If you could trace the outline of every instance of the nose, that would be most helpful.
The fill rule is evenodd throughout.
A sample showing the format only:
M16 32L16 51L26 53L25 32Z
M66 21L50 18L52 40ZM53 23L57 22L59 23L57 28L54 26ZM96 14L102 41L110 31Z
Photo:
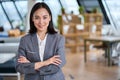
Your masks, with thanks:
M43 19L40 19L39 22L41 25L43 23Z

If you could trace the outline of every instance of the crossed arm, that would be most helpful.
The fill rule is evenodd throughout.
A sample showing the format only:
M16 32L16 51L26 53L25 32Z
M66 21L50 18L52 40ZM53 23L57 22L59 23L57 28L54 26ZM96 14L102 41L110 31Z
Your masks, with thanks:
M39 75L44 75L56 73L61 67L63 67L66 62L64 52L64 46L63 48L64 45L58 47L60 48L56 51L59 53L61 54L59 54L54 56L49 58L49 59L46 60L42 62L31 62L27 59L25 54L24 47L25 46L24 43L22 43L23 42L25 41L21 40L22 45L22 47L20 44L19 51L18 50L19 54L18 54L16 62L17 62L16 65L16 70L19 72L26 74L34 74L39 72L41 74ZM61 44L61 41L63 41L63 39L61 39L59 44Z
M40 70L38 69L44 66L48 66L47 65L53 64L57 66L60 64L61 64L62 60L61 62L60 57L59 55L56 55L47 60L42 62L35 62L34 69L36 70ZM20 57L18 60L19 63L32 63L26 58L27 57L21 56Z

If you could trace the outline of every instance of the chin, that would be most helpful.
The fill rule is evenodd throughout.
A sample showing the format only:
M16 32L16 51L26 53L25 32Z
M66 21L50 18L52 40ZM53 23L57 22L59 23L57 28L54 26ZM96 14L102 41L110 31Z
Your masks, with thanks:
M43 29L39 29L39 31L45 31Z

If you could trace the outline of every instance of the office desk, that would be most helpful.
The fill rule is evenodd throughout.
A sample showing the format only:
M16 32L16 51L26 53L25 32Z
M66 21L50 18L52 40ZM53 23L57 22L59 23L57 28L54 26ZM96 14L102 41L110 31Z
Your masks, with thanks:
M19 44L20 43L0 43L0 54L3 53L17 53L18 48Z
M84 38L84 59L85 63L87 60L86 47L86 42L89 41L101 42L105 42L107 46L107 50L108 60L108 66L111 66L112 64L111 60L112 48L112 44L117 43L115 42L120 42L120 35L119 37L117 36L97 36L93 37L90 37Z
M0 53L0 64L2 64L10 60L16 56L16 53Z
M0 76L4 76L2 77L9 76L17 76L17 80L21 80L20 77L20 73L18 72L16 72L14 59L16 55L16 53L0 53Z

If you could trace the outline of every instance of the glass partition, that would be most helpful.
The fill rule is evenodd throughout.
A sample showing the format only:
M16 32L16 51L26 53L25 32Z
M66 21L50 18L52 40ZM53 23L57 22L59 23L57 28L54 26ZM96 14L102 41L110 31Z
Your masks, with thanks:
M20 21L20 18L18 14L14 5L13 6L13 2L2 2L4 8L7 14L10 19L11 24L12 22L13 28L16 28Z
M11 26L3 10L2 9L1 5L0 8L0 27L3 27L5 32L6 31L7 31L11 29Z
M7 1L1 1L0 12L1 13L0 16L1 17L0 20L0 26L3 26L6 31L8 31L8 30L17 28L21 30L24 30L25 29L25 25L24 27L26 16L28 11L26 10L28 10L27 7L27 2L29 1L25 0L13 0L15 1L9 0L5 0Z
M119 33L120 25L120 12L119 14L120 10L120 5L119 0L102 0L102 2L103 2L105 6L107 11L108 11L108 13L112 26L113 27L115 27L113 28L117 31L117 35Z
M66 0L60 0L63 5L64 9L65 7L66 13L70 14L71 13L75 14L79 14L78 7L79 9L79 6L76 0L68 0L70 1Z
M106 16L104 12L103 13L103 8L105 7L101 7L99 1L97 0L79 0L77 1L81 4L80 5L84 7L85 11L86 12L90 13L91 12L96 8L99 12L103 14L103 24L107 24L107 22L105 18Z
M22 18L25 18L28 11L27 6L27 1L16 1L15 3L17 7L19 12L20 12L20 15L22 15Z

